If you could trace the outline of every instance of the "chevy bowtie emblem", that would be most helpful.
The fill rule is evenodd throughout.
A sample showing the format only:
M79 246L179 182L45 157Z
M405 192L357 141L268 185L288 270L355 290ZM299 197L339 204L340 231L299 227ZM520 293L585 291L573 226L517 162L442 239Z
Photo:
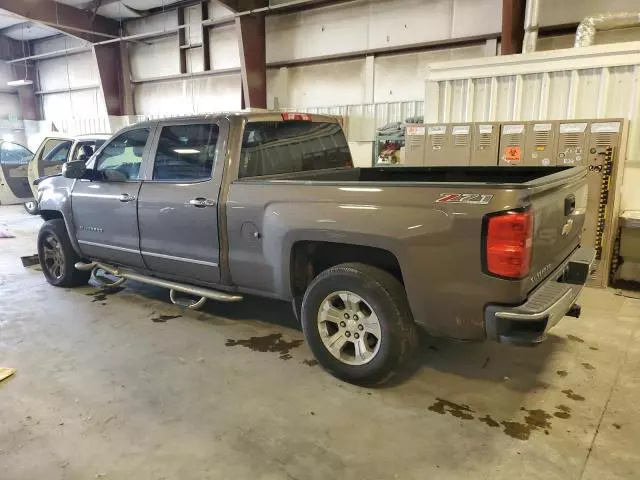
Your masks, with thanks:
M571 230L573 225L573 219L571 218L569 218L563 226L561 232L562 236L567 236Z

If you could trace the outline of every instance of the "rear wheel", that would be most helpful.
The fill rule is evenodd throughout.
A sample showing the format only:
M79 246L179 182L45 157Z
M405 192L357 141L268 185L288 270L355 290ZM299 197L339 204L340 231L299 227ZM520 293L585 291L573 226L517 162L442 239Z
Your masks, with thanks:
M70 287L83 285L88 283L91 272L81 271L75 269L74 265L81 260L73 248L69 239L63 219L52 219L44 223L41 228L38 237L38 254L43 273L47 281L52 285L62 287Z
M23 205L25 209L28 213L32 215L36 215L39 213L39 209L38 202L34 200L26 202Z
M390 380L409 358L417 342L417 333L402 284L388 272L364 264L352 263L338 265L323 272L312 281L305 294L302 307L302 324L306 340L319 363L333 375L348 382L363 385L375 385Z

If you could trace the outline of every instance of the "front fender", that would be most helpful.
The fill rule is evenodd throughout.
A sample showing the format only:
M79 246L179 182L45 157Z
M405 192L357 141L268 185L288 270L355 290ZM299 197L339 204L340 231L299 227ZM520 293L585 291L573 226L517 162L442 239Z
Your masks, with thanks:
M55 176L42 179L37 186L37 198L42 217L46 219L47 212L58 212L63 218L71 244L78 255L82 255L76 236L76 229L73 220L71 201L71 194L76 181L60 176Z

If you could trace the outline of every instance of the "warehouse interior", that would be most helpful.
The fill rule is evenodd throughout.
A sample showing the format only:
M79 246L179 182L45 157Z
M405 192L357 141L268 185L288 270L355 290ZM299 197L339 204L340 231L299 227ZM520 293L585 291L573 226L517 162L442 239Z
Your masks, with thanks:
M0 0L0 251L0 479L110 479L388 479L635 479L640 468L640 269L640 4L629 0ZM375 388L355 385L326 373L298 320L304 307L250 292L241 302L207 301L203 306L175 301L174 290L136 280L109 285L95 272L87 286L55 289L43 275L38 250L43 225L54 217L40 216L39 183L44 177L66 175L73 160L91 162L121 129L194 121L230 111L261 115L267 110L297 121L318 117L339 123L361 180L406 171L454 168L471 177L488 168L507 179L513 169L560 168L585 172L584 202L572 200L585 219L580 241L595 253L577 304L534 348L468 338L418 330L416 354L392 382ZM490 184L474 183L469 197L454 186L435 182L439 196L428 209L460 208L455 221L472 223L473 210L495 196ZM355 187L345 210L375 210L381 233L389 215L368 200L381 188ZM465 269L453 264L445 271L423 271L425 290ZM450 284L459 297L480 295L485 289L464 279ZM265 244L287 222L270 215L276 229L248 233ZM310 214L325 232L333 229L327 209L319 207ZM280 274L261 265L245 270L246 277ZM558 267L549 263L529 280L537 283ZM403 207L417 200L409 193L392 200ZM233 196L238 213L256 205ZM298 203L311 204L316 198L305 192ZM573 219L562 225L562 237L571 231ZM432 235L441 243L448 226ZM482 235L487 234L490 213L483 220ZM450 322L458 327L467 321L456 316ZM255 227L247 219L237 232ZM292 188L287 179L272 188ZM409 274L399 265L402 284ZM247 265L258 254L248 250ZM319 202L338 201L326 194ZM447 239L453 249L460 239Z

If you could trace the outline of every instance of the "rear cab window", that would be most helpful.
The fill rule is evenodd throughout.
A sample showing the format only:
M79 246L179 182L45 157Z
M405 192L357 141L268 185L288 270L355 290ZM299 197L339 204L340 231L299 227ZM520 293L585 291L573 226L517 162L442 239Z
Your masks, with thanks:
M347 141L340 125L332 122L315 122L304 120L286 120L284 121L258 121L246 123L243 136L240 164L238 177L243 178L345 167L352 167L353 163Z

